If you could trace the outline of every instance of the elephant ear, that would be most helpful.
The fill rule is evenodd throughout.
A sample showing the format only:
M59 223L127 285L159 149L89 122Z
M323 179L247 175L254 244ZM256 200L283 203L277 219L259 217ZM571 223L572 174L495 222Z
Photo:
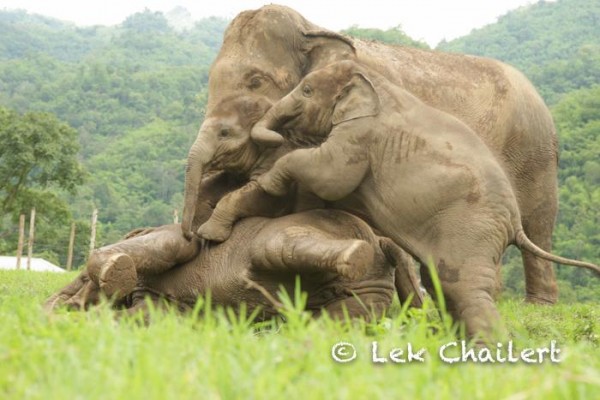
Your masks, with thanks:
M334 32L321 29L311 29L303 31L303 35L308 38L325 39L332 39L340 41L344 43L350 47L354 51L356 50L353 42L351 38L347 36Z
M361 73L355 73L349 81L340 92L333 111L332 120L332 124L336 125L349 120L378 115L380 109L380 102L379 97L372 83L366 76Z
M300 51L303 56L301 70L301 75L304 76L310 72L324 67L333 62L348 59L354 59L356 55L356 49L353 41L350 37L320 28L308 22L309 26L305 26L302 30L302 34L304 38L301 42Z

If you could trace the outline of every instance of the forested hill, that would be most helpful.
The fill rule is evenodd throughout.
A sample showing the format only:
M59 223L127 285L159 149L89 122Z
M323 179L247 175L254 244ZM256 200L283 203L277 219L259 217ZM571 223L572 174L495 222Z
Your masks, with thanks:
M106 28L78 28L73 25L69 25L57 20L37 15L31 15L22 10L15 12L0 12L0 56L4 60L17 59L37 53L42 53L62 61L78 62L95 48L109 41L110 37L108 34L110 30Z
M182 124L198 123L198 104L197 99L207 79L207 71L218 50L227 21L213 18L197 22L191 29L178 33L163 14L146 11L129 17L123 24L112 28L102 27L80 28L54 20L21 12L0 12L0 103L20 111L39 110L52 112L81 132L84 155L96 153L94 136L119 136L129 129L141 127L156 117L168 120L174 118Z
M218 51L228 21L214 17L192 22L187 11L180 9L170 13L143 11L112 27L83 27L19 11L0 11L0 185L0 254L15 254L19 214L37 206L35 253L64 266L71 221L77 222L76 266L86 258L92 209L99 208L98 245L113 242L132 228L169 223L182 203L185 158L203 117L209 67ZM560 146L560 211L554 239L554 251L564 256L600 263L600 47L600 2L596 0L559 0L555 2L541 2L509 12L497 22L454 41L440 44L437 49L493 57L514 65L533 81L551 108L558 130ZM586 272L565 266L559 270L563 300L597 300L600 296L600 285ZM399 27L385 31L350 26L346 34L396 45L428 46L405 35ZM519 258L514 254L507 259L505 293L523 294L523 276ZM16 149L29 149L41 141L49 145L38 148L47 161L60 145L71 158L62 157L60 167L49 162L38 166L35 154ZM4 166L25 165L18 174ZM73 171L55 176L66 166ZM64 142L52 144L59 136ZM28 137L18 132L31 132Z
M157 50L156 56L160 56L161 47L166 44L175 45L173 52L174 58L166 62L169 64L181 64L190 63L204 65L209 64L220 46L223 32L229 21L219 18L208 18L196 22L186 29L180 29L175 18L169 19L169 14L146 11L132 15L119 25L110 27L101 26L79 27L73 24L19 10L15 11L0 11L0 57L4 60L21 58L35 54L43 54L61 61L79 62L90 56L97 56L109 48L113 50L130 50L134 52L131 56L142 54L149 55L150 50ZM120 58L112 61L118 63L125 60ZM157 34L161 39L151 38Z
M111 27L81 27L21 11L0 11L0 118L2 106L19 113L48 112L75 129L80 147L79 159L87 171L85 181L74 196L51 188L55 187L32 180L28 184L32 190L53 189L58 196L35 196L38 210L35 251L64 266L71 215L77 221L78 263L85 255L85 242L89 235L89 223L92 209L99 208L98 244L114 241L133 227L163 224L173 220L173 209L181 207L185 158L203 117L209 68L220 47L224 31L229 21L218 18L207 18L181 27L181 16L148 11L132 15L119 25ZM0 254L14 253L19 212L28 212L34 192L28 191L0 211ZM8 190L0 185L0 201ZM0 176L0 181L10 181L11 177ZM8 157L9 152L0 152L0 157ZM25 120L42 118L36 116Z
M576 89L589 87L595 84L600 84L600 0L559 0L551 2L541 1L535 4L519 8L499 18L497 23L473 31L467 36L448 42L441 42L436 49L485 56L505 61L523 71L532 81L549 104L555 104L563 94Z

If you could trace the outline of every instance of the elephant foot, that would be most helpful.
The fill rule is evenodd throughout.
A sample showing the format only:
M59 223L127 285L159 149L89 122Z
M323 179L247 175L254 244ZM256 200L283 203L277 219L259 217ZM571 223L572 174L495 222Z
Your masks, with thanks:
M555 305L558 300L558 296L556 295L546 295L548 296L541 295L527 294L526 298L526 302L531 304L542 305L546 305L548 306Z
M225 241L231 236L232 227L217 223L211 218L199 227L197 231L198 236L203 239L220 243Z
M352 280L356 280L364 276L368 268L373 264L374 256L373 247L366 242L361 240L354 240L353 243L340 253L335 262L336 268L339 274Z
M72 298L62 303L62 306L69 311L84 311L85 307L83 299L79 298Z
M132 292L135 288L137 284L137 274L133 260L127 254L119 253L110 257L106 263L101 268L99 279L99 284L100 288L105 295L111 298L120 299Z
M64 295L54 294L44 303L43 308L44 312L49 313L51 313L65 304L66 300L68 300L70 296Z

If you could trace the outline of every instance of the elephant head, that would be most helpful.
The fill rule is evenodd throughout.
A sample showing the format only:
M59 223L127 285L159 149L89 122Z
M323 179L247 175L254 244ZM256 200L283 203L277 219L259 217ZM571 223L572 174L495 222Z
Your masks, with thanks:
M210 116L224 98L234 95L260 94L274 101L278 100L291 91L308 72L337 60L347 59L355 57L353 43L348 37L321 28L308 21L297 12L285 6L269 5L256 10L245 11L238 15L227 28L221 49L211 68L209 76L209 95L207 105L207 115Z
M200 184L203 176L207 171L218 170L231 171L239 175L248 174L259 159L261 153L259 148L250 138L250 132L252 127L265 113L271 107L271 102L263 96L255 95L224 99L212 114L204 120L197 137L189 152L186 170L184 204L182 223L182 230L185 236L190 238L192 226Z
M347 121L365 117L376 116L380 111L380 101L378 93L370 80L365 74L362 67L351 61L340 61L308 74L294 90L274 105L252 129L251 136L255 142L273 145L283 141L281 134L293 144L299 147L306 146L317 146L324 142L333 127Z

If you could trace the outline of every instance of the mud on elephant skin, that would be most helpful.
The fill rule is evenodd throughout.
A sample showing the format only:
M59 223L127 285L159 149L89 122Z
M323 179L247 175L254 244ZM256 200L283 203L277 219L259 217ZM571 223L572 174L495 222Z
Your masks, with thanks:
M326 201L342 201L349 197L358 198L363 210L375 227L392 239L424 265L431 258L438 269L444 294L454 317L464 322L469 335L481 334L490 335L499 324L500 318L493 301L501 258L508 244L516 244L521 250L552 261L584 267L599 272L600 268L592 264L558 257L544 251L531 242L523 230L517 202L508 178L488 148L470 128L454 117L429 106L376 72L349 61L341 61L308 74L293 91L273 106L253 128L252 135L258 142L263 134L271 137L281 130L291 141L300 140L316 143L320 147L294 150L278 159L272 169L258 178L257 183L223 197L212 215L228 215L218 210L225 208L231 213L239 209L248 193L264 191L275 196L286 194L292 182L297 182ZM209 226L215 222L211 217L204 226Z
M209 73L209 94L206 113L207 121L217 121L224 100L242 96L263 96L274 102L282 98L294 88L306 74L336 61L352 60L381 74L397 85L404 88L429 105L452 114L473 129L483 140L503 168L516 195L525 233L546 251L551 250L551 238L557 211L557 138L550 113L533 87L523 75L510 66L494 60L457 54L451 54L348 38L315 25L290 8L276 5L269 5L256 10L245 11L234 19L226 31L221 49ZM540 303L554 303L557 299L557 287L554 272L550 263L529 253L524 253L527 300ZM186 186L186 198L194 199L194 187ZM189 222L185 223L184 230L189 230ZM188 215L183 221L192 220ZM208 123L202 129L209 129Z
M122 291L114 291L121 297L130 290L132 292L115 304L127 307L125 312L144 310L144 296L149 295L152 300L166 299L184 309L193 307L199 297L210 291L213 304L237 308L244 302L251 311L260 305L263 319L277 314L277 305L273 302L281 285L290 293L294 291L295 275L301 276L302 289L308 293L308 309L317 315L325 310L334 317L343 318L345 308L351 317L369 317L382 314L390 304L397 289L402 301L412 300L412 306L420 306L422 299L417 279L409 257L389 239L376 236L369 226L358 218L344 212L332 210L315 210L274 219L262 218L248 218L237 224L230 239L226 243L205 245L191 260L159 273L150 266L161 259L161 251L167 251L167 258L171 259L175 248L186 251L190 243L185 240L176 245L171 239L181 235L179 225L165 226L101 249L81 275L49 299L45 306L50 309L62 304L84 309L97 302L102 291L99 285L103 268L113 269L115 285L119 282L117 274L127 277L137 273L135 288L131 288L126 279ZM394 269L401 269L405 279L394 286Z

